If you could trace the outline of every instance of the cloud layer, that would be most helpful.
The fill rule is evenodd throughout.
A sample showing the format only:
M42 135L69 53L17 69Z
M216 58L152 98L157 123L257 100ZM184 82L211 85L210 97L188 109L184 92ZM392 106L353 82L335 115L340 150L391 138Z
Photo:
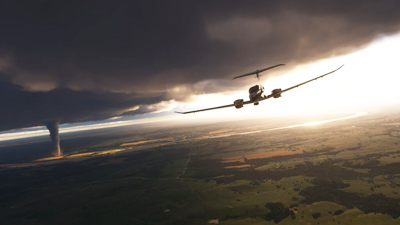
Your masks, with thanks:
M122 115L131 115L159 110L154 104L169 100L184 101L189 99L192 95L233 90L244 83L230 82L229 78L239 74L280 63L288 63L288 69L302 63L350 52L367 44L379 35L397 33L400 29L400 1L363 1L336 1L145 1L70 1L66 2L46 1L3 1L0 5L0 24L2 31L0 38L0 131L38 125L47 120L61 119L61 123L101 119Z

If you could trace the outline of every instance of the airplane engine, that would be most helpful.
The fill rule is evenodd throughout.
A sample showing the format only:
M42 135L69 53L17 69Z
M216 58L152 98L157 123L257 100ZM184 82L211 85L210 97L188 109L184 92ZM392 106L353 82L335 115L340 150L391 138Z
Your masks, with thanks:
M274 98L278 98L282 96L281 95L280 92L283 90L279 89L275 89L273 90L272 90L271 94L272 94Z
M235 100L234 103L235 107L238 109L243 107L243 104L244 100L242 99L237 99L239 100Z

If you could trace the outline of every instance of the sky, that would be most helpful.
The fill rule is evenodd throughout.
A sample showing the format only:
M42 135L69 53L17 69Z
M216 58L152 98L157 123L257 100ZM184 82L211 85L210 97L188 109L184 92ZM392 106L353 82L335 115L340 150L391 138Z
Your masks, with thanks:
M311 113L362 111L384 107L399 107L398 69L396 65L400 55L400 1L293 1L147 1L1 1L0 6L0 95L0 133L13 132L17 129L41 126L47 121L58 121L63 124L97 121L101 124L114 119L131 118L167 120L185 120L216 119L231 117L241 118L270 115L291 115ZM264 101L257 107L249 105L240 110L226 109L189 115L174 115L172 111L184 111L233 103L235 99L248 99L247 89L257 81L252 77L231 81L235 76L281 63L287 65L266 72L261 80L267 91L277 88L286 88L331 71L345 64L338 72L283 94L281 98Z

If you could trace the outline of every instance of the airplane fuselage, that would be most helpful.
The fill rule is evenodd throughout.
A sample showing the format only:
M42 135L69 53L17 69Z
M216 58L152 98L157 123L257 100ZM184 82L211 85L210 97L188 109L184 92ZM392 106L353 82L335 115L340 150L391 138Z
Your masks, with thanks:
M264 88L263 86L259 85L255 85L249 89L249 98L251 102L255 102L255 103L264 99ZM261 88L259 87L261 86Z

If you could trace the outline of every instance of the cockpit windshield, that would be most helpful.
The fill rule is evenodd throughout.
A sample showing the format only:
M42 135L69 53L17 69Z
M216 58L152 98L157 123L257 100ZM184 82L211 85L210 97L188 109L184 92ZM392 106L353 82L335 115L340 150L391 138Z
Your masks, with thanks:
M258 92L259 88L259 86L257 85L254 86L249 89L249 95L251 93Z

